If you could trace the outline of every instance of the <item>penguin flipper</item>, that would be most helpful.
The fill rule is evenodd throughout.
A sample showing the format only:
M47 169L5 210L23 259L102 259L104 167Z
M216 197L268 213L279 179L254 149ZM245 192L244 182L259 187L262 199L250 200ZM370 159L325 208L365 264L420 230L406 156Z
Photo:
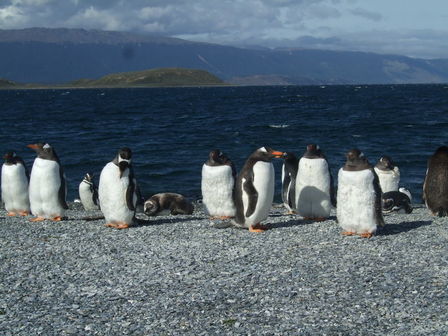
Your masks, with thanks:
M372 172L374 176L373 183L373 185L375 193L375 215L376 221L378 226L385 226L384 217L383 218L382 207L382 192L378 176L374 170L375 169L371 169Z
M254 212L255 211L258 199L258 193L253 184L253 179L248 179L244 182L243 187L244 191L248 194L248 207L245 215L246 217L250 217Z
M135 180L130 177L129 180L129 184L126 191L126 201L128 209L133 211L136 210L134 203L135 185Z
M295 198L296 184L296 180L294 176L292 176L291 179L289 191L288 206L289 204L290 208L295 210L296 209Z
M93 187L93 192L92 196L93 200L93 203L98 206L99 205L99 201L98 190L94 185Z
M67 185L66 178L61 165L59 164L60 170L59 168L60 180L60 185L58 193L58 198L59 202L63 209L69 209L69 208L66 201L67 189Z

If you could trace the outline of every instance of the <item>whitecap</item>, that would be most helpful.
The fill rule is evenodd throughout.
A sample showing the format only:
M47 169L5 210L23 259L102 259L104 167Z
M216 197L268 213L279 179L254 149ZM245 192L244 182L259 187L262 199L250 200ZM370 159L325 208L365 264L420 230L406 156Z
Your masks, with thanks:
M286 128L290 126L291 125L285 124L269 124L271 125L267 125L271 128Z

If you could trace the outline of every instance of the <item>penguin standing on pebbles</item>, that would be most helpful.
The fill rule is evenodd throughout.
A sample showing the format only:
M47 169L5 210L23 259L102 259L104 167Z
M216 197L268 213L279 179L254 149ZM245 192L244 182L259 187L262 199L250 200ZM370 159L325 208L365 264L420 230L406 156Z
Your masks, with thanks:
M394 191L398 191L399 189L400 175L400 171L398 167L393 163L392 159L388 156L382 156L377 163L374 168L375 171L378 176L381 188L383 193Z
M443 217L448 215L448 146L440 146L428 160L428 165L423 187L423 198L426 206L430 211L432 215L436 216Z
M202 199L205 211L211 216L211 219L227 219L235 216L235 207L233 197L233 192L235 184L236 174L236 170L231 160L223 153L218 148L209 152L209 159L203 164L202 171L201 185Z
M6 211L8 211L8 216L12 216L19 215L24 216L29 215L30 209L28 189L29 183L29 177L27 169L23 160L12 151L5 153L4 157L5 161L2 167L1 178L1 195Z
M98 189L94 181L94 175L91 173L86 173L83 179L79 185L79 194L81 202L85 210L98 210L99 208L98 193Z
M319 146L315 144L311 144L307 146L306 151L300 160L298 166L298 170L296 182L296 207L298 214L302 216L306 219L322 221L330 216L331 208L336 205L334 191L333 180L327 160Z
M62 166L54 149L47 143L28 144L28 147L36 151L37 157L34 162L31 172L29 187L29 193L31 212L35 217L30 221L41 221L48 219L55 221L60 221L64 215L65 211L68 207L66 200L67 189L65 175Z
M276 151L268 147L261 147L250 155L238 176L235 189L235 198L236 214L234 224L238 226L247 228L252 232L263 232L267 228L259 223L267 218L272 205L274 195L275 179L274 167L271 161L274 158L282 158L285 154L282 152Z
M296 203L295 199L296 187L296 179L298 167L298 160L294 153L290 152L285 152L284 162L282 168L282 197L283 203L288 212L288 214L292 214L296 213Z
M131 163L132 153L130 149L125 147L119 150L114 160L108 163L101 171L99 183L98 193L101 211L103 212L106 222L106 226L118 229L126 229L133 223L136 210L136 206L138 198L136 181Z
M337 217L339 224L344 230L343 235L360 235L361 237L370 238L376 231L378 226L384 226L384 221L381 209L381 190L378 178L374 170L362 152L357 149L351 149L346 156L347 160L344 166L339 170L338 179L337 208Z

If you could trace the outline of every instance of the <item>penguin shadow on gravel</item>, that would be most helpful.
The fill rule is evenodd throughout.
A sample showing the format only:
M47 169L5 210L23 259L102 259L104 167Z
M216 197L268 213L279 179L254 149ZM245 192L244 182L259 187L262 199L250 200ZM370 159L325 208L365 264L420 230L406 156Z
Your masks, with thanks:
M335 221L336 223L336 216L331 216L325 219L325 221L311 220L307 220L298 215L293 216L295 217L291 217L291 219L287 221L283 222L268 224L269 229L276 229L292 227L297 226L301 226L310 224L318 222Z
M423 226L431 225L433 221L427 220L429 221L404 221L397 224L388 224L386 223L384 227L378 227L377 231L377 235L381 236L382 235L387 236L391 235L395 235L408 232L409 231L416 229Z
M149 226L155 226L159 225L172 224L180 222L186 222L198 220L203 220L204 218L203 217L191 216L180 217L180 216L171 217L153 216L155 217L141 218L136 218L133 225L132 224L131 228Z

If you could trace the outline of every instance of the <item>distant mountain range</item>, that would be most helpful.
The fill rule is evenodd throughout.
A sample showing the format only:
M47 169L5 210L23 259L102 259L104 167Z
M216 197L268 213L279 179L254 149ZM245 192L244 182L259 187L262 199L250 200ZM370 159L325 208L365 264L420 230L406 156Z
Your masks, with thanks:
M201 69L211 73L228 83L247 85L329 84L395 84L418 83L448 83L448 59L424 60L395 55L385 55L361 52L300 49L250 49L204 43L199 43L168 37L139 35L130 33L75 29L61 29L31 28L19 30L0 30L0 78L23 83L63 83L84 78L99 78L112 73L135 71L156 68L180 68Z

